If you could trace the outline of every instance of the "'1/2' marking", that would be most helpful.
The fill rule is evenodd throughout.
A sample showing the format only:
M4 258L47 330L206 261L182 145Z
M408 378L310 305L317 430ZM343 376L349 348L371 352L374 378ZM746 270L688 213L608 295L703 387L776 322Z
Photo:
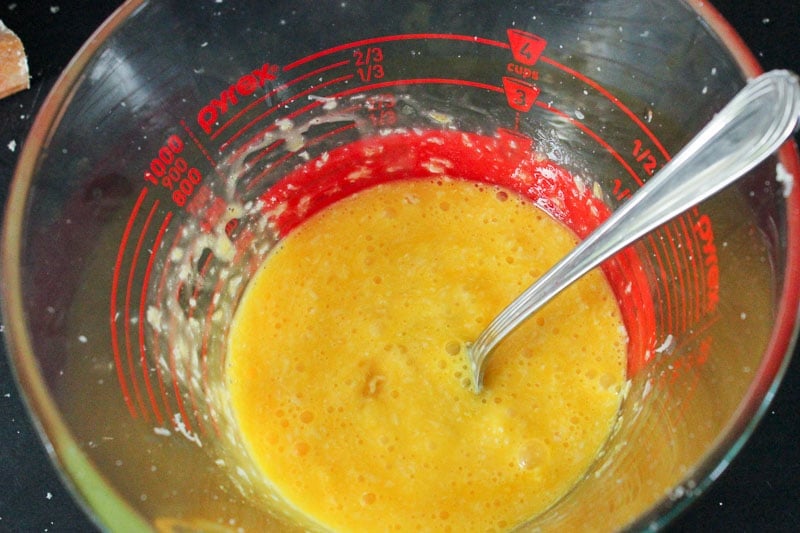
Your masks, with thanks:
M652 176L658 166L658 162L656 158L648 148L643 148L643 142L639 139L634 139L632 155L636 158L636 161L642 163L642 168L648 176Z

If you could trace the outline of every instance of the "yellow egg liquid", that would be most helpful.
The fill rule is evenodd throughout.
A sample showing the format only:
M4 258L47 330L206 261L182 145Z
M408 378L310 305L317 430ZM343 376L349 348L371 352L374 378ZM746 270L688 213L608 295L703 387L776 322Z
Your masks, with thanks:
M475 339L492 318L577 243L573 233L526 200L499 188L456 179L399 181L377 185L336 202L304 222L278 244L248 286L230 329L227 378L236 420L249 453L285 504L324 528L340 531L505 531L537 515L560 498L582 477L597 455L615 423L625 379L627 338L613 293L600 271L592 272L548 304L496 349L487 368L484 392L471 391L464 344Z

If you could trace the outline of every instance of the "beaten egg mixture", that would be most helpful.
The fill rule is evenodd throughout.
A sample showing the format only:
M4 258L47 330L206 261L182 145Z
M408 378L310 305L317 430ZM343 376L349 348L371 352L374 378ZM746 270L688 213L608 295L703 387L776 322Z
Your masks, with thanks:
M309 218L278 244L247 288L231 327L226 372L236 420L249 453L284 504L324 528L340 531L505 531L540 513L566 493L590 467L614 425L625 379L627 339L614 295L600 271L590 273L530 318L496 349L487 367L484 392L472 392L465 350L494 316L576 244L573 233L528 201L500 188L458 179L386 182L343 199Z

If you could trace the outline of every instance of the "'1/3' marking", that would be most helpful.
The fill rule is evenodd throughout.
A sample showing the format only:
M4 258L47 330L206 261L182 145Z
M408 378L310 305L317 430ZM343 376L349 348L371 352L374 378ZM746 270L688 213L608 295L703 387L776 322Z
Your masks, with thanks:
M353 54L357 68L357 73L362 82L367 82L381 79L385 77L385 71L382 63L384 59L384 54L382 48L378 47L368 47L364 49L354 49Z

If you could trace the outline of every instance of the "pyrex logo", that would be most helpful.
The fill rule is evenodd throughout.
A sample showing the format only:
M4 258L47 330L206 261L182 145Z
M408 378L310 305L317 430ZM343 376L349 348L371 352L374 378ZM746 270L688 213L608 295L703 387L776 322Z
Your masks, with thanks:
M219 99L213 99L201 109L197 116L198 124L206 134L210 134L218 120L240 103L239 97L250 96L258 89L263 87L269 81L274 81L277 77L279 69L278 65L267 63L241 77L233 84L221 92Z
M694 232L698 236L702 243L701 249L703 260L703 265L706 270L706 298L705 311L712 314L716 309L719 302L720 275L717 251L714 241L714 235L711 220L707 215L703 214L695 223L693 227Z

